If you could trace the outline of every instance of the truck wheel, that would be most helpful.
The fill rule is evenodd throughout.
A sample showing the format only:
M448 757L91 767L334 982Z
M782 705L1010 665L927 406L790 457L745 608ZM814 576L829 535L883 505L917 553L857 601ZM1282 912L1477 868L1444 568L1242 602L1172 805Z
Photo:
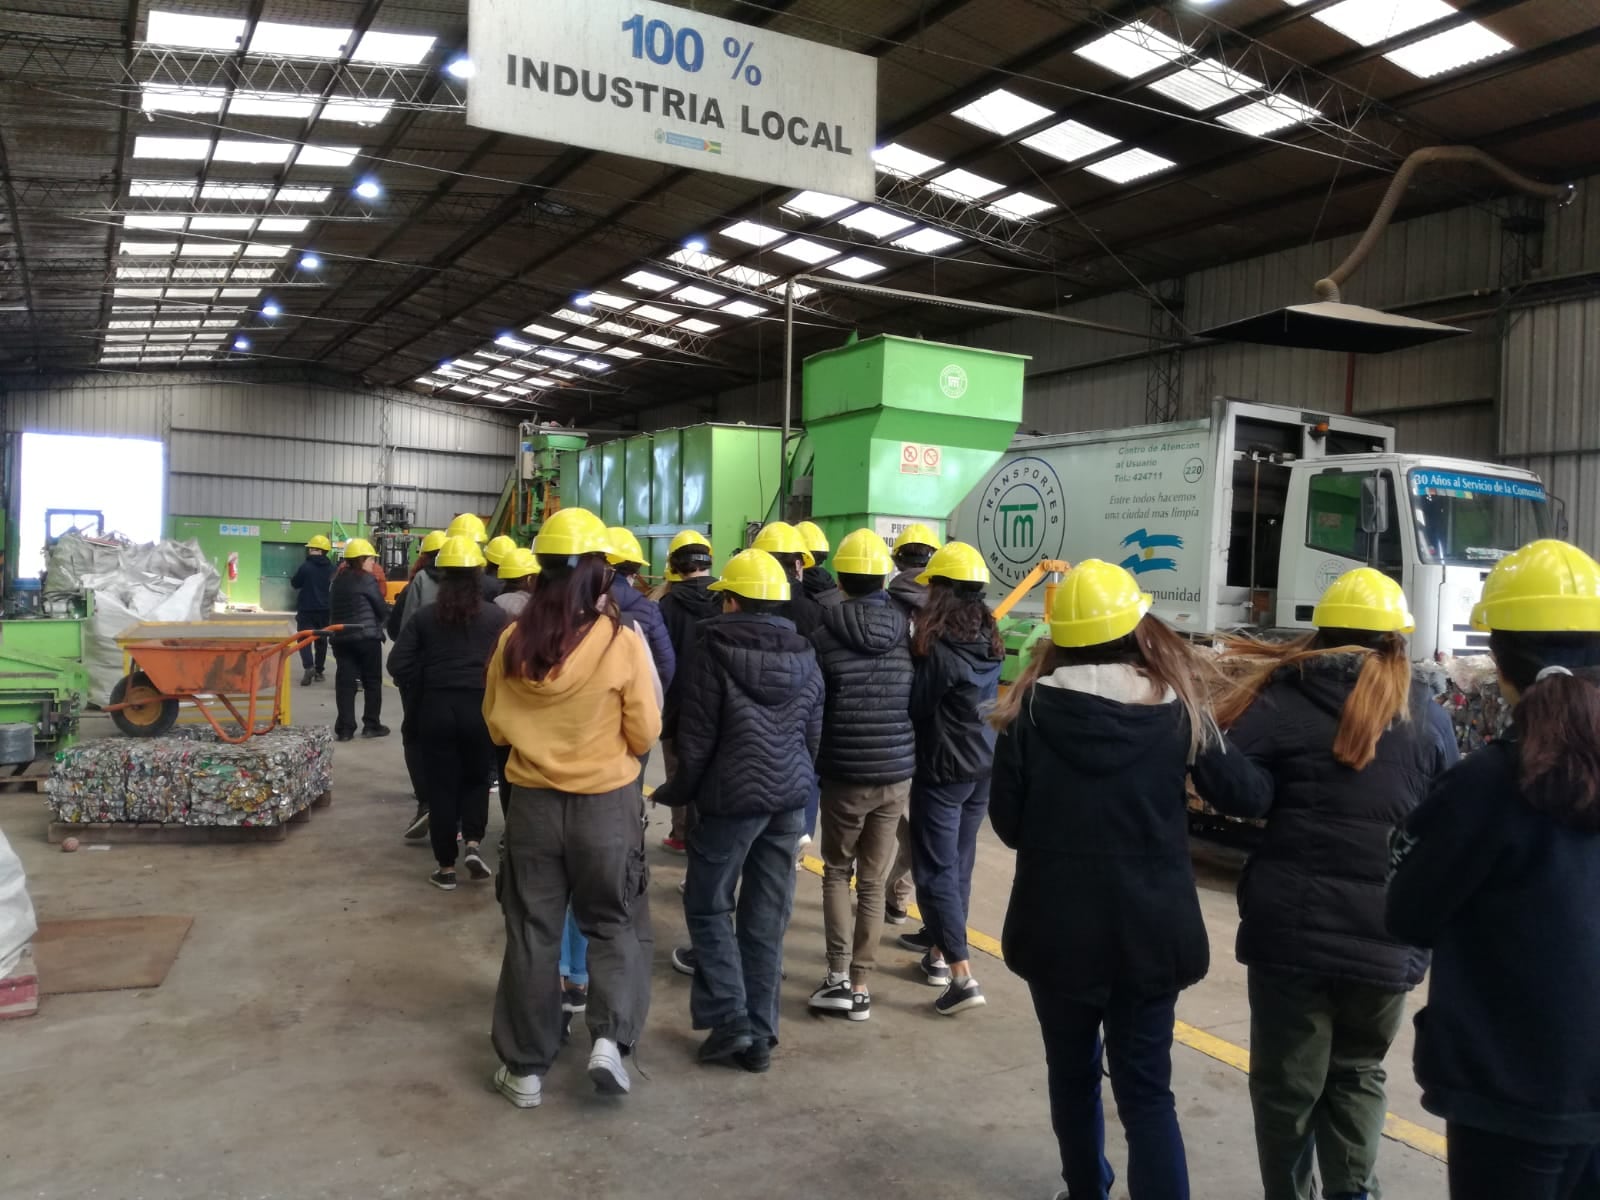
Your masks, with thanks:
M110 704L128 703L129 707L115 710L110 714L117 727L127 736L154 737L163 735L173 727L179 714L179 701L163 697L145 674L135 673L124 677L115 684L110 695Z

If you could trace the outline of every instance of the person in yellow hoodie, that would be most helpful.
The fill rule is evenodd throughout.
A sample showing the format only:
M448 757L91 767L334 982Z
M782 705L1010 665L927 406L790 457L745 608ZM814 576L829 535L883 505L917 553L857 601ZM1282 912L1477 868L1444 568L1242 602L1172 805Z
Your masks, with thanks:
M640 758L658 738L662 722L648 650L601 601L610 585L609 540L604 522L583 509L562 509L545 521L532 546L541 566L539 586L490 659L482 711L493 742L510 748L505 771L512 788L506 823L501 895L507 936L494 1013L493 1044L502 1063L492 1083L515 1106L531 1109L541 1102L541 1083L561 1045L562 1007L559 959L568 903L589 946L590 982L585 1017L594 1041L587 1072L601 1094L626 1095L631 1083L623 1059L644 1029L653 943L648 912Z

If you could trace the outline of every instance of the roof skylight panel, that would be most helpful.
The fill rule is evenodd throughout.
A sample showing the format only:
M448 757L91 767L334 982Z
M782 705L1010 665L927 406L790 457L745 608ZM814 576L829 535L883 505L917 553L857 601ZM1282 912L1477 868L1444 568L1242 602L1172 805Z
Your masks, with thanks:
M963 121L1001 136L1007 136L1022 128L1036 124L1052 115L1052 110L1028 100L1004 88L999 88L955 111L951 115Z
M936 229L925 227L892 241L894 246L917 253L934 253L942 251L960 243L960 238Z
M770 226L746 220L737 222L720 231L723 236L755 246L766 246L785 237L784 231Z
M781 208L788 212L824 219L828 218L856 205L857 201L816 191L802 191L783 203Z
M133 154L135 158L152 158L182 160L201 160L205 158L210 146L210 139L189 137L164 137L140 135L135 137Z
M621 296L601 291L596 291L588 294L587 299L588 303L615 310L624 310L633 306L636 302L633 298Z
M1513 48L1511 43L1477 22L1470 22L1389 52L1384 57L1419 78L1430 78L1503 53Z
M240 93L235 95L229 105L229 115L303 120L310 117L316 109L319 97L312 95L299 95L291 93Z
M605 346L603 342L590 338L577 335L571 335L566 340L565 344L578 347L585 350L596 351L603 350Z
M255 299L261 295L261 288L223 288L219 294L222 298L247 299Z
M237 254L240 248L239 243L226 241L185 241L179 253L180 257L229 257Z
M297 233L305 231L309 225L309 220L305 218L295 218L267 217L260 221L259 232L278 232Z
M995 200L984 206L986 210L1000 216L1015 220L1026 220L1057 207L1055 203L1025 192L1017 192Z
M674 279L646 270L640 269L625 277L623 282L642 289L657 292L663 291L674 286L676 282Z
M766 311L764 307L744 300L737 300L722 306L719 311L738 317L748 318L758 316Z
M536 356L559 362L570 362L577 358L575 354L550 348L542 348L534 352Z
M141 84L141 110L145 112L172 112L194 114L214 114L220 112L227 93L226 88L145 82Z
M957 168L942 174L928 181L928 187L934 191L960 199L971 201L979 200L1001 190L1002 184L961 168Z
M378 124L385 120L395 103L388 99L358 100L351 97L334 97L324 107L318 119L366 125Z
M697 318L686 318L679 323L678 328L697 333L708 334L721 328L720 325Z
M612 369L613 364L606 363L592 358L580 358L575 361L573 365L587 370L596 371L606 371Z
M150 44L224 50L236 50L247 23L242 19L209 17L162 11L150 11L147 16L146 41Z
M259 55L277 55L299 58L339 58L353 31L349 29L267 21L259 21L249 44L249 53Z
M413 65L424 62L437 40L433 35L419 35L377 31L368 31L361 39L351 57L353 61Z
M1077 49L1076 54L1126 78L1135 78L1159 69L1184 57L1190 52L1187 46L1142 21L1133 21Z
M250 217L215 216L197 216L192 218L189 228L194 231L250 231L255 224L256 218Z
M213 156L213 161L252 164L265 164L280 165L287 162L295 147L294 143L286 141L270 141L224 138L219 138Z
M729 299L726 295L707 289L691 285L675 291L672 295L674 299L684 302L704 306L709 306L722 303Z
M677 340L663 335L651 333L642 335L639 340L659 347L666 348L674 347L678 345Z
M536 323L531 323L522 327L523 332L531 333L537 336L554 339L564 336L566 331L556 328ZM507 337L497 338L498 343L513 349L531 349L532 347L518 343L518 339Z
M1342 0L1342 2L1313 13L1313 18L1364 46L1369 46L1400 35L1420 26L1453 15L1456 10L1444 0Z
M480 396L484 389L466 384L458 383L453 383L448 386L447 390L471 396Z
M880 208L868 207L845 215L839 219L838 223L846 227L860 231L880 240L912 226L915 222Z
M606 332L615 336L626 337L633 337L641 331L638 327L612 321L605 321L594 327L598 330ZM655 311L665 312L668 310L656 309ZM669 314L669 318L675 316L677 314Z
M135 197L188 198L194 197L196 185L192 182L134 179L129 183L129 195Z
M683 315L672 310L649 304L642 304L633 310L632 315L644 318L659 323L671 323L676 321ZM606 324L599 327L613 333L623 329L630 335L639 331L625 326L616 326L610 329Z
M331 193L331 189L312 187L280 187L277 191L275 199L282 203L319 203L325 201Z
M838 249L803 238L796 238L772 248L774 252L810 265L815 265L834 257L841 253Z
M1022 144L1069 163L1099 152L1118 143L1119 139L1079 122L1070 119L1039 133L1023 139Z
M130 241L125 239L119 244L120 253L139 256L147 256L170 255L177 249L177 243L161 242Z
M522 373L512 371L499 367L491 367L487 373L502 379L514 381L519 381L525 377Z
M577 375L570 371L559 369L550 369L549 374L563 379L572 380L580 378Z
M1319 111L1283 95L1274 94L1241 108L1220 114L1217 119L1220 123L1254 136L1267 136L1280 130L1315 119L1321 115Z
M614 346L605 352L612 356L627 359L632 359L642 357L642 353L636 350L621 346Z
M301 147L295 161L295 167L333 167L340 168L349 166L360 152L360 146L333 146L308 144Z
M263 185L219 183L205 183L201 189L201 197L209 199L230 199L265 200L272 196L272 187Z
M502 390L517 396L526 396L532 394L532 389L526 387L509 384L503 386Z
M746 266L736 265L718 273L718 278L728 280L736 284L749 287L761 287L775 281L778 277Z
M251 267L237 266L230 272L230 279L235 281L248 280L252 281L269 279L276 274L276 269L269 267Z
M165 280L170 272L166 266L151 267L119 266L116 270L116 275L119 279L142 280Z
M818 294L819 289L812 286L792 281L783 281L768 290L781 296L787 294L791 289L795 298L799 299Z
M1085 166L1085 170L1116 183L1127 183L1167 169L1175 165L1174 161L1139 148L1133 148L1111 157Z
M159 298L161 294L160 288L113 287L113 296L117 297L140 298Z
M1198 112L1263 89L1263 83L1230 67L1216 59L1204 58L1189 67L1151 83L1150 88Z
M509 361L509 356L493 352L483 348L481 348L472 352L473 356L479 359L488 360L494 362L504 362Z
M563 308L552 314L555 318L577 324L584 325L594 324L599 318L592 314L580 312L570 308Z
M676 264L704 272L709 273L726 264L728 260L700 251L687 248L683 248L668 255L668 260Z
M827 264L824 269L852 279L860 279L880 272L886 269L886 265L861 256L849 256Z
M126 214L123 219L123 228L128 229L160 229L183 230L185 223L185 218L181 216L146 214Z
M876 169L882 172L902 178L912 179L925 177L945 165L942 161L897 143L890 143L872 150L872 155Z

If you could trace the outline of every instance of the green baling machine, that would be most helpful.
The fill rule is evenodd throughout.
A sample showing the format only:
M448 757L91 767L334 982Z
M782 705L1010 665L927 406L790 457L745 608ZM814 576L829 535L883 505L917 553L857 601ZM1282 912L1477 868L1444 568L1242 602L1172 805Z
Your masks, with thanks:
M92 600L87 597L71 606L83 613L20 616L0 620L0 725L33 725L36 753L54 753L77 740L80 717L90 697L90 681L83 661L84 627L92 610Z

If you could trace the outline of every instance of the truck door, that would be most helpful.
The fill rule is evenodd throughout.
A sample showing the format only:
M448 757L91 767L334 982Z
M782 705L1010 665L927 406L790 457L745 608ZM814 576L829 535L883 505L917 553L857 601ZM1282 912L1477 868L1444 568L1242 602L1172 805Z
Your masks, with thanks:
M1336 466L1318 467L1309 464L1293 472L1283 538L1276 625L1285 628L1312 629L1312 612L1323 591L1343 573L1358 566L1372 566L1393 578L1409 592L1394 473L1386 468L1350 470ZM1373 512L1374 500L1382 507Z

